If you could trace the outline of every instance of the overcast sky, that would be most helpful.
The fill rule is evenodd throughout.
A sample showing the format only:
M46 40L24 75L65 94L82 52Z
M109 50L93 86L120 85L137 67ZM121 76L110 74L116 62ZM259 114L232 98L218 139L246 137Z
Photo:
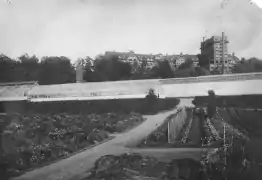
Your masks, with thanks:
M182 53L195 54L199 53L200 42L203 36L221 35L223 29L230 40L229 48L229 52L234 52L238 56L250 57L254 56L262 58L262 10L248 0L146 0L9 0L13 3L7 3L7 0L0 0L0 52L13 57L17 57L24 53L31 55L43 56L48 55L67 56L74 60L78 57L88 55L92 57L107 50L124 51L133 50L138 53L166 53L170 54L184 52ZM221 7L222 1L224 2L224 8Z

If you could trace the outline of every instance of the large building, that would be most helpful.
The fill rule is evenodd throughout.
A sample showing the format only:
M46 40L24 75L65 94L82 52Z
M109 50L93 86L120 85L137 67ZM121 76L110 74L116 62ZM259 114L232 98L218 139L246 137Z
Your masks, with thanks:
M237 56L236 58L235 53L232 53L232 55L230 54L229 53L227 57L228 65L228 72L231 73L235 66L241 62L241 61Z
M223 50L224 52L224 71L225 73L229 72L229 64L227 58L228 60L228 45L227 45L229 42L226 35L225 37L224 35L224 42L223 44L222 41L222 36L212 36L212 37L201 42L201 55L205 55L206 58L208 58L209 64L209 70L211 71L218 70L222 70L223 64L223 58L222 60Z
M198 66L198 59L196 55L192 55L184 54L180 53L179 55L171 55L155 54L156 55L150 54L136 54L136 53L132 51L128 52L122 52L108 51L104 53L106 54L104 55L114 55L118 56L119 59L125 62L127 62L131 64L137 64L142 65L140 64L145 63L146 65L146 67L151 68L157 65L159 61L167 60L170 64L173 70L174 69L178 68L181 64L185 63L187 60L191 59L193 62L194 67Z

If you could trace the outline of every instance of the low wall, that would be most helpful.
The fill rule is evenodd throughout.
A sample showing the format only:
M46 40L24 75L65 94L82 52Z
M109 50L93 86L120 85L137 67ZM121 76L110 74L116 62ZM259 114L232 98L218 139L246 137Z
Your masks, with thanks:
M214 82L203 82L199 83L177 84L162 84L161 86L161 90L162 94L166 97L186 97L203 96L207 96L208 94L208 90L214 90L216 95L223 96L247 95L253 94L253 95L262 93L262 80L248 80L244 81L236 81Z
M37 100L42 101L59 100L63 100L63 98L72 100L76 100L77 98L90 100L93 99L107 99L124 98L122 99L129 98L143 98L148 92L150 88L154 89L156 94L160 94L160 85L158 80L138 80L136 81L125 81L105 82L83 83L66 84L56 85L41 86L35 87L28 93L28 96L32 101Z

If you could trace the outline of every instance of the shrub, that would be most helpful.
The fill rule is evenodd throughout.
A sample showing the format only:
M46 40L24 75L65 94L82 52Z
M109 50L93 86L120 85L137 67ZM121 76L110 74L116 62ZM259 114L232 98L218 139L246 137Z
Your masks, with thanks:
M209 97L208 95L208 103L207 114L210 119L215 115L216 111L216 99L215 92L213 90L209 90L208 93Z
M149 91L145 98L146 102L145 106L146 112L151 112L153 113L157 111L158 107L157 108L158 102L158 97L155 93L154 89L150 88L152 89L149 89Z

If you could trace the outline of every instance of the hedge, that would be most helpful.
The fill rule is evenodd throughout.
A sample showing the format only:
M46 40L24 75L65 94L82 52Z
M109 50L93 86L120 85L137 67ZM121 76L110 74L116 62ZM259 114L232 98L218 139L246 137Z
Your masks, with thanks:
M99 114L103 113L116 112L121 112L125 113L134 112L145 114L153 114L165 110L171 109L175 107L179 103L179 99L173 98L166 99L158 99L153 103L144 99L121 99L107 100L85 101L78 101L42 102L33 103L31 102L11 102L5 103L6 108L5 112L17 112L21 114L41 113L45 114L47 113L51 114L64 113L77 114L82 113L86 114L95 113Z

